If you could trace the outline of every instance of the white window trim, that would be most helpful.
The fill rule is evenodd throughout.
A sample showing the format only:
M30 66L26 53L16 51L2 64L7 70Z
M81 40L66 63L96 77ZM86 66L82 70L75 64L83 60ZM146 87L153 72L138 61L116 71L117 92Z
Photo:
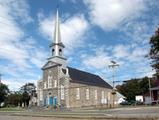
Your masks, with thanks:
M96 101L98 98L97 94L97 90L94 90L94 94L95 96L94 97Z
M43 99L43 90L41 89L39 89L39 100L42 101Z
M89 100L89 89L86 89L86 100Z
M54 80L54 88L58 87L57 86L57 80Z
M101 102L103 105L105 96L104 94L104 91L101 91Z
M101 94L103 100L104 98L104 91L101 91Z
M79 100L80 98L80 88L76 88L76 99Z
M49 75L48 78L48 88L52 88L52 76Z
M64 100L65 93L64 92L64 85L61 85L61 100Z
M110 92L108 92L108 101L110 101Z

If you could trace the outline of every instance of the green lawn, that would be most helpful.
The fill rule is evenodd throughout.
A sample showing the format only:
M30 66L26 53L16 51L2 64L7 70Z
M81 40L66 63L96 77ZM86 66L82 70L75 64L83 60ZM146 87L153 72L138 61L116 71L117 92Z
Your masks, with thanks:
M24 111L24 109L16 107L7 107L3 108L0 108L0 111Z

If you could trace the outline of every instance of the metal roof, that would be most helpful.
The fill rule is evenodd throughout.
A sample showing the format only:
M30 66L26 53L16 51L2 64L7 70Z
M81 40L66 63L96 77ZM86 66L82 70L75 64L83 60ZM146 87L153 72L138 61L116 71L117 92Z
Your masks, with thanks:
M110 85L99 76L94 74L79 70L74 68L68 67L70 78L73 80L70 82L85 84L89 85L102 87L110 89L113 89L111 85Z

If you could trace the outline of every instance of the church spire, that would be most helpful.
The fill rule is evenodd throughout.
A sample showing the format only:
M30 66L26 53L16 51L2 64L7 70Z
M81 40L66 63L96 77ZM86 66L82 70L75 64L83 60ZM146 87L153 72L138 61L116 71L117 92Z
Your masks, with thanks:
M60 21L59 17L58 6L57 8L55 22L54 36L54 40L52 44L50 45L51 49L51 54L52 52L51 58L50 56L49 60L63 65L66 63L66 58L64 58L63 54L63 50L65 46L64 45L61 40L60 27Z
M55 43L58 44L56 43L61 43L61 39L60 28L60 24L59 15L58 8L57 6L56 16L55 25L54 38L54 43Z

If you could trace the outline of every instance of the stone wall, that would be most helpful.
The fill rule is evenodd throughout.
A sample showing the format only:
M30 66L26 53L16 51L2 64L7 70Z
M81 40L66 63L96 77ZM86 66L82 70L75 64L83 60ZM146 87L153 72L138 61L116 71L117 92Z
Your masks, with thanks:
M61 98L61 85L63 85L65 89L66 85L66 81L68 81L66 77L65 79L65 75L62 73L61 69L63 68L60 66L54 66L56 67L52 67L44 70L43 73L43 84L42 82L43 86L42 84L43 88L42 86L43 92L43 96L44 100L47 96L47 98L51 97L55 97L56 95L57 99L57 104L59 105L66 106L66 101L67 99L65 95L63 101ZM52 85L49 89L48 86L48 76L52 75L50 76L52 76ZM54 81L57 80L57 84L55 88L54 86ZM44 84L46 83L47 88L44 88Z
M112 105L112 93L111 95L112 90L110 89L109 89L102 87L92 86L84 84L74 83L70 83L69 94L69 99L70 107L92 107L90 106L95 107L102 107L100 106L111 107ZM77 88L81 89L80 90L80 99L75 98L78 96L76 96L77 92ZM86 89L89 89L89 99L86 99ZM102 100L102 91L104 91L104 99L106 100ZM97 99L95 99L95 90L97 90Z
M69 77L68 72L64 73L62 71L63 68L60 66L56 66L44 70L43 73L43 80L38 84L38 88L42 90L43 92L43 101L42 101L44 104L44 100L47 96L47 99L49 99L49 97L53 97L56 96L57 98L58 105L62 105L61 104L65 107L69 108L82 107L111 107L112 105L112 93L111 95L112 89L108 89L103 87L93 86L84 84L76 83L71 82L71 80ZM48 86L48 76L52 75L52 85L49 89ZM65 95L63 100L61 100L61 85L64 85L64 95ZM89 89L89 99L86 99L86 90ZM79 88L80 94L78 100L76 95L76 93L77 95L77 88ZM55 88L54 85L54 80L57 80L57 85ZM95 90L97 90L97 100L95 97ZM44 85L45 83L47 87L45 88L44 89ZM104 95L102 98L102 90Z
M56 96L57 98L58 95L58 66L54 66L56 67L53 67L43 70L43 79L42 83L43 97L43 103L44 101L45 98L49 99L49 97L53 97ZM51 76L52 77L51 82L52 85L49 89L48 84L48 76ZM54 81L57 80L57 85L55 88L54 85ZM45 85L43 84L46 84L46 88L44 87Z

